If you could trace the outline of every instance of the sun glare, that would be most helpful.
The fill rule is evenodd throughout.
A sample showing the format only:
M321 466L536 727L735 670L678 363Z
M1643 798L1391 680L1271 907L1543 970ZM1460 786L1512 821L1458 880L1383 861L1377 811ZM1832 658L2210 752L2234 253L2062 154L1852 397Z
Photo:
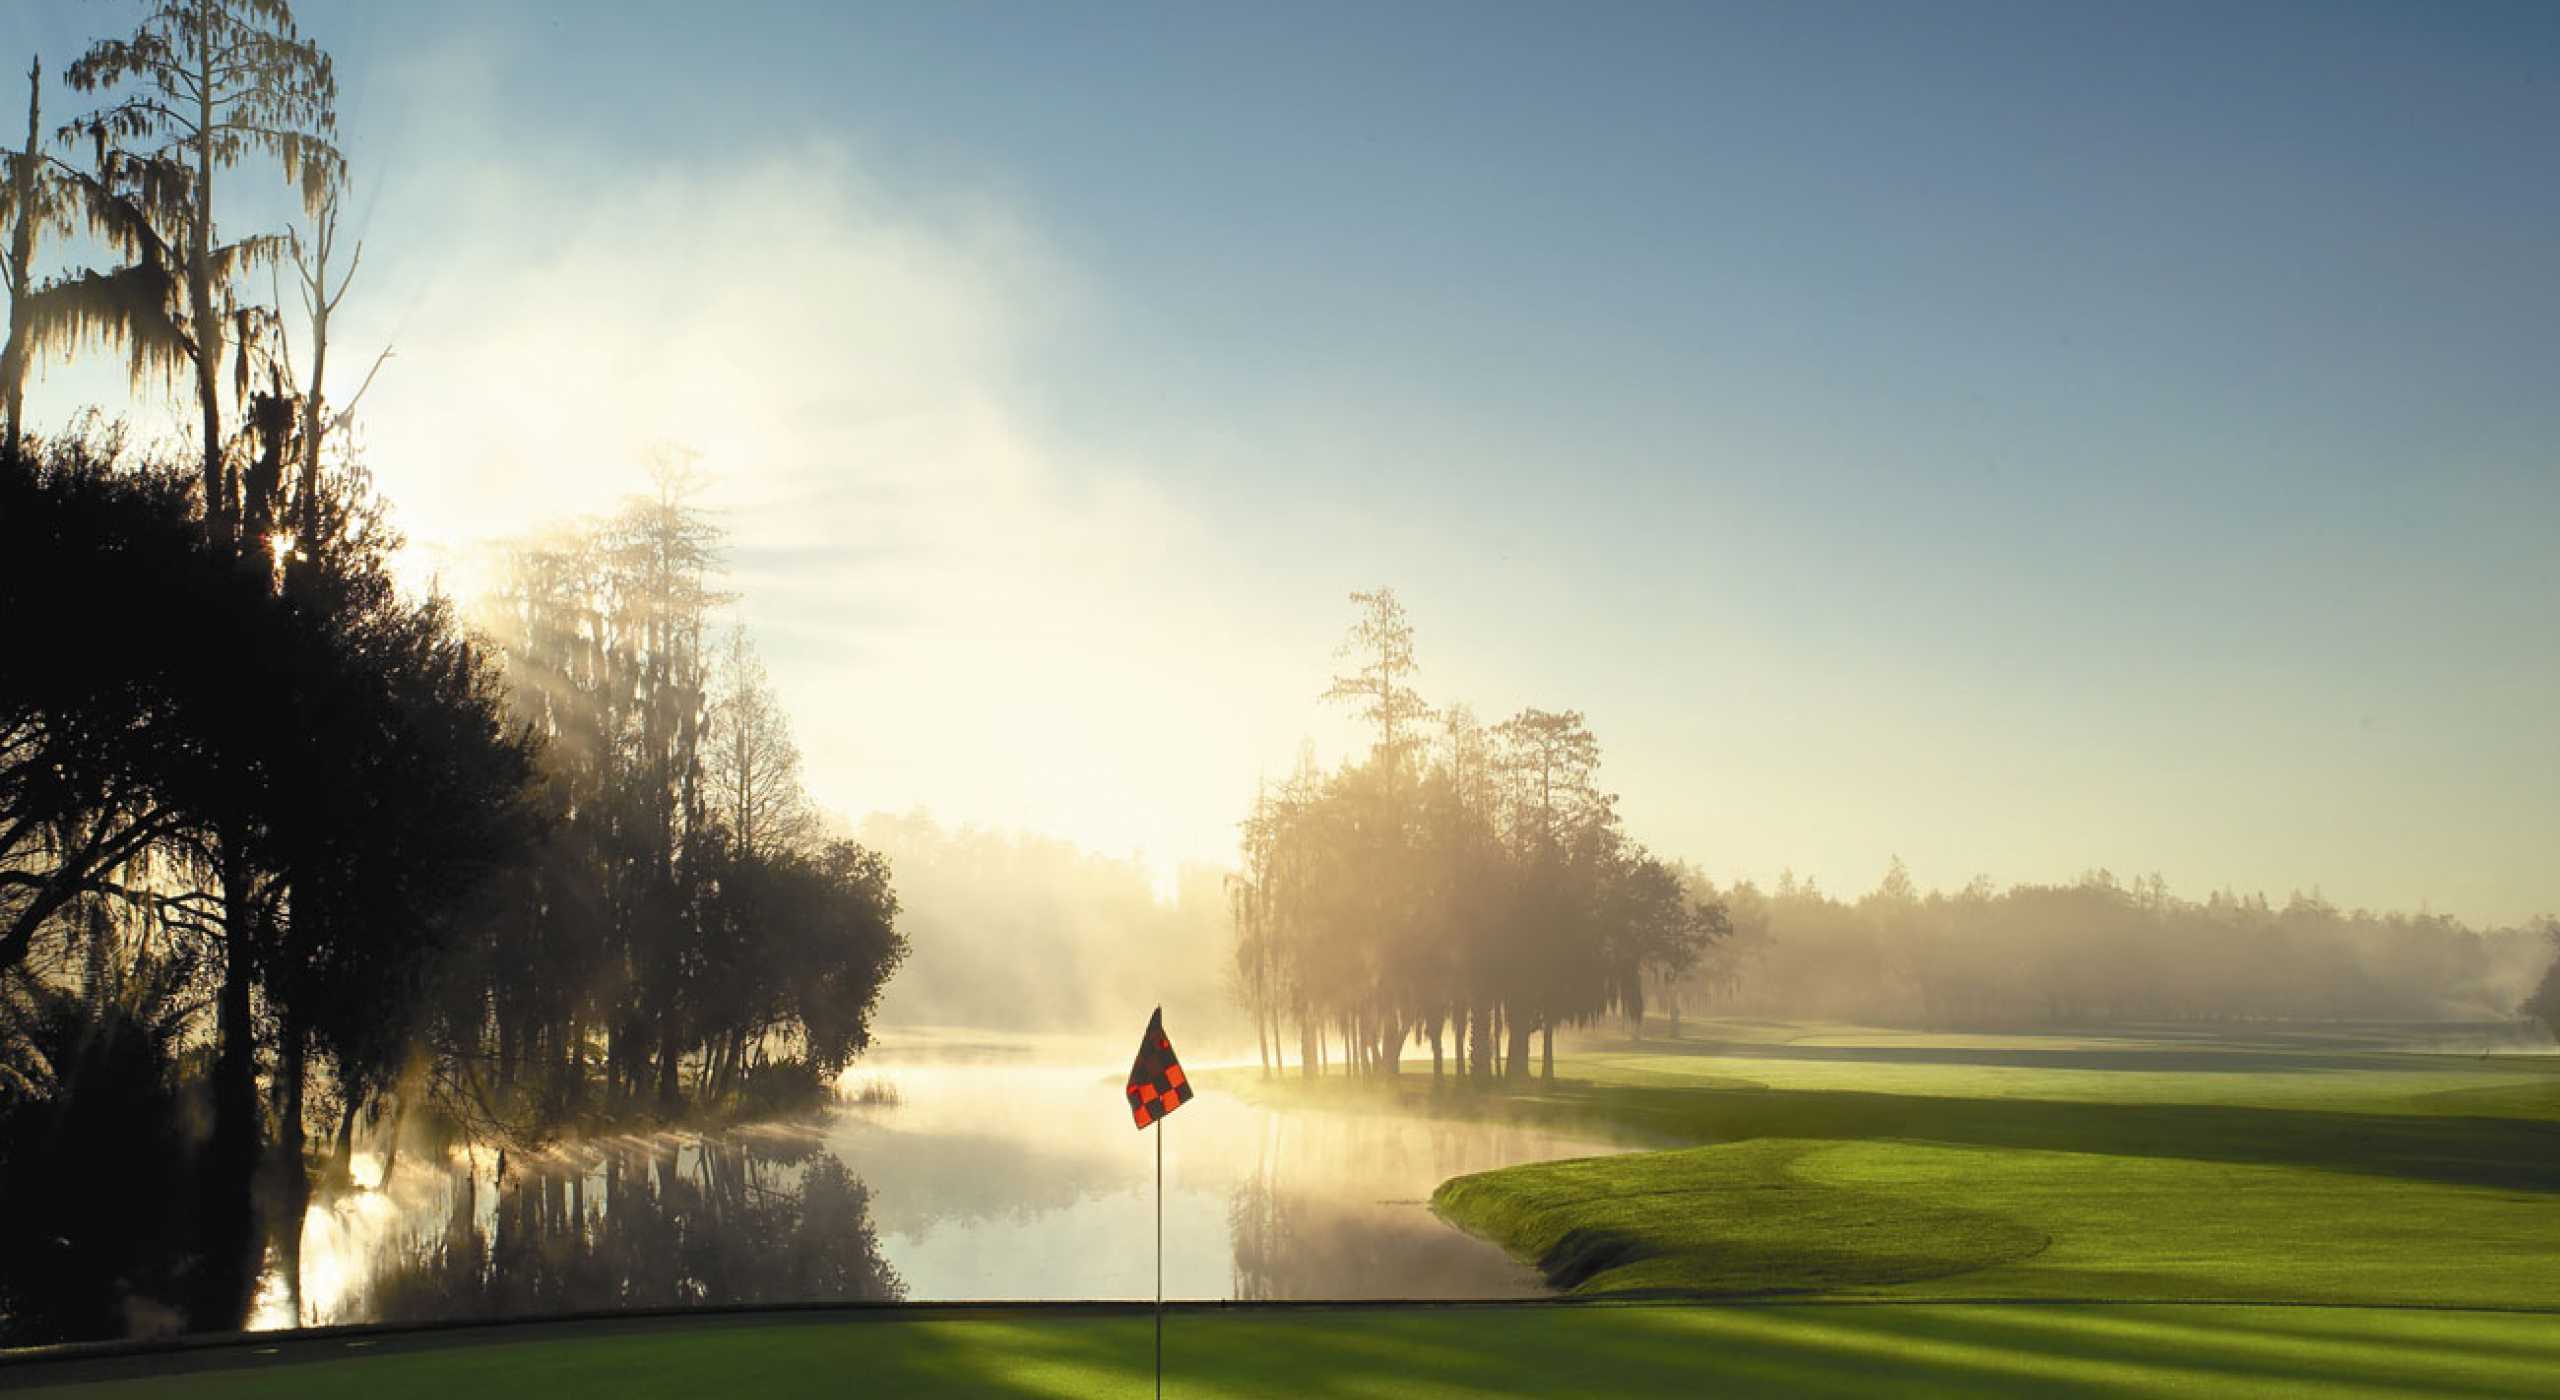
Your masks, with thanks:
M366 1393L544 1400L591 1390L1582 1395L2049 1392L2560 1395L2560 548L2560 394L2550 393L2560 4L2033 5L1353 5L969 10L882 0L0 0L0 621L0 1391Z

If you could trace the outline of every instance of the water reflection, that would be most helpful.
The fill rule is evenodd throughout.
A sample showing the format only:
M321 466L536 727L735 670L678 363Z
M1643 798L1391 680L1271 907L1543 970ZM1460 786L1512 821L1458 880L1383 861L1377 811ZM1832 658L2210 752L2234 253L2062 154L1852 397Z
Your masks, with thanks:
M623 1140L502 1164L493 1158L460 1158L405 1194L361 1193L314 1212L302 1231L302 1322L397 1321L803 1300L893 1300L904 1295L897 1273L883 1257L870 1219L871 1193L840 1158L803 1136L744 1132L716 1139ZM292 1325L291 1291L278 1272L252 1326Z
M1130 1130L1120 1088L1126 1062L1031 1066L935 1060L912 1045L877 1071L900 1097L895 1109L850 1113L827 1129L826 1141L874 1182L883 1247L917 1298L1148 1298L1155 1290L1153 1133ZM1184 1298L1524 1297L1545 1291L1535 1271L1436 1219L1425 1202L1448 1176L1521 1162L1612 1151L1611 1144L1500 1125L1262 1109L1220 1089L1223 1079L1252 1070L1203 1064L1201 1096L1165 1122L1164 1270L1166 1296Z
M404 1161L389 1187L314 1206L301 1231L301 1306L278 1268L252 1325L444 1318L764 1301L1149 1298L1155 1291L1154 1137L1130 1130L1117 1066L934 1055L929 1040L860 1070L893 1103L840 1110L820 1124L709 1137L614 1140L504 1165L486 1155L424 1170ZM1609 1144L1499 1125L1263 1109L1221 1090L1210 1066L1201 1095L1164 1124L1164 1291L1175 1298L1519 1297L1544 1291L1535 1272L1432 1216L1426 1198L1448 1176L1519 1162L1610 1151Z
M1228 1194L1234 1298L1250 1300L1337 1298L1490 1298L1530 1296L1546 1291L1535 1273L1443 1223L1426 1209L1427 1190L1447 1176L1521 1159L1532 1144L1513 1142L1509 1153L1465 1128L1375 1120L1299 1119L1268 1115L1255 1164ZM1341 1164L1346 1170L1308 1177L1309 1163Z

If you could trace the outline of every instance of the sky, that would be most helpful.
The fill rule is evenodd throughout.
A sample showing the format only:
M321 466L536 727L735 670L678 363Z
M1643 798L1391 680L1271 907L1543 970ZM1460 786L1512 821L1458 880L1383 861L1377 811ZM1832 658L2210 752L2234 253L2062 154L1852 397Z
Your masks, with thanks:
M927 807L944 821L1046 832L1156 864L1224 860L1258 779L1358 752L1357 728L1320 703L1355 589L1394 586L1415 620L1425 697L1497 719L1528 705L1585 713L1633 836L1715 873L1867 890L1897 854L1924 886L2158 872L2186 894L2227 887L2504 921L2560 909L2560 391L2560 9L2546 5L819 5L304 1L302 26L335 53L365 261L333 337L333 393L394 347L361 411L365 455L411 536L413 575L467 593L487 542L614 506L667 446L698 452L730 544L728 582L794 717L814 796L842 814ZM33 0L0 13L0 50L60 64L132 11L117 0ZM40 425L95 401L158 433L183 420L100 365L49 366L31 401ZM244 167L226 228L291 217L281 186ZM48 122L91 101L47 81Z

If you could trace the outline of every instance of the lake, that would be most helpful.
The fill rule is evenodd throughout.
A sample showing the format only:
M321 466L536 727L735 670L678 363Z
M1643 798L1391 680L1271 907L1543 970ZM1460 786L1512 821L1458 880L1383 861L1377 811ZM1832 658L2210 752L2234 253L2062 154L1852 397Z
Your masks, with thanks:
M1613 1144L1517 1127L1260 1107L1214 1086L1253 1068L1202 1066L1211 1085L1158 1129L1135 1131L1120 1088L1127 1064L1045 1043L894 1033L846 1079L881 1102L839 1108L815 1120L719 1133L630 1136L505 1157L488 1152L401 1161L387 1189L358 1191L313 1206L302 1224L298 1271L287 1250L274 1250L251 1325L258 1328L649 1307L833 1300L1148 1299L1155 1295L1157 1138L1163 1137L1162 1243L1165 1296L1184 1299L1505 1298L1546 1292L1536 1272L1436 1218L1426 1198L1447 1177L1511 1164L1609 1152ZM380 1173L380 1159L358 1155L358 1179Z

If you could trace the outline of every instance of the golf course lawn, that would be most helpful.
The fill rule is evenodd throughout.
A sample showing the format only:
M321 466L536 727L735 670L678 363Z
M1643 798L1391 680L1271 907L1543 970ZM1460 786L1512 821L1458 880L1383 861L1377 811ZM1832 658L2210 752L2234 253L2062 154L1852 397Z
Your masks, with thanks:
M1441 1214L1539 1264L1556 1285L1583 1296L1839 1296L1885 1298L2303 1301L2560 1308L2560 1071L2553 1057L2389 1053L2340 1030L2312 1040L2278 1035L2234 1041L1859 1035L1688 1041L1565 1056L1557 1080L1494 1095L1432 1086L1426 1076L1384 1081L1276 1081L1247 1091L1295 1102L1472 1116L1495 1115L1609 1131L1671 1149L1511 1168L1445 1182L1433 1199Z
M2560 1317L2451 1311L2152 1305L1941 1304L1641 1305L1334 1309L1173 1314L1166 1329L1166 1395L1336 1397L1526 1395L1692 1396L2209 1394L2361 1396L2541 1394L2560 1370ZM513 1400L517 1397L892 1396L1105 1397L1152 1394L1150 1322L1142 1315L693 1325L649 1335L510 1341L101 1382L37 1392L93 1400L182 1392L202 1400L361 1396L368 1400Z
M2412 1028L2117 1032L2097 1036L1937 1035L1739 1023L1693 1023L1682 1041L1606 1042L1560 1057L1557 1079L1484 1092L1414 1073L1362 1081L1215 1071L1204 1082L1280 1106L1520 1120L1625 1144L1617 1155L1514 1167L1444 1182L1433 1207L1539 1266L1582 1305L1182 1309L1166 1321L1168 1396L1746 1395L2532 1395L2560 1385L2560 1056L2409 1051ZM180 1373L191 1397L421 1397L799 1395L1135 1396L1151 1393L1151 1322L1144 1314L1001 1310L712 1318L420 1336L285 1341L273 1357L247 1349L0 1371L0 1389L78 1379L54 1393L91 1399L165 1393Z

